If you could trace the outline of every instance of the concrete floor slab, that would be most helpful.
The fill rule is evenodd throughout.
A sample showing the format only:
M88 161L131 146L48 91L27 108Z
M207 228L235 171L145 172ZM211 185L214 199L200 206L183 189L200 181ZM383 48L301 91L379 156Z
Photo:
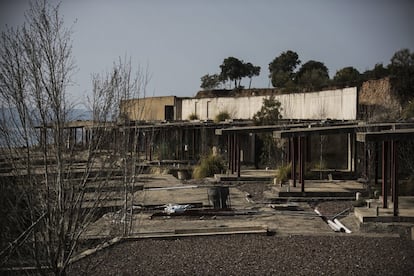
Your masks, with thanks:
M382 208L382 199L369 201L370 208L366 207L355 208L354 211L355 215L361 223L370 222L382 222L386 223L395 222L414 222L414 197L404 196L399 196L399 215L394 217L393 212L393 205L390 200L388 203L389 208Z
M210 215L194 216L161 216L150 219L153 212L159 212L163 209L140 211L133 214L132 221L131 234L137 236L170 235L182 231L186 232L193 230L198 231L203 228L207 233L222 232L227 230L260 228L273 231L279 235L315 235L326 235L337 234L319 217L315 213L306 201L297 203L300 211L276 210L264 203L255 203L246 199L246 193L240 190L235 186L230 186L230 197L231 207L237 211L250 210L244 214L237 214L230 216ZM143 206L160 206L170 203L182 204L191 203L199 203L203 206L210 206L207 190L216 183L210 182L183 182L170 175L146 175L143 182L144 189L134 193L134 203ZM105 215L99 219L90 227L85 236L101 237L116 236L122 228L123 220L116 211ZM308 181L307 187L309 191L348 192L352 195L359 189L363 189L363 185L355 181L336 181L330 182ZM356 211L340 219L343 224L352 231L352 235L365 234L360 232L359 224L368 218L375 217L376 209L372 203L371 208L356 208ZM414 216L414 198L400 199L400 210L401 216ZM380 217L391 217L392 209L386 210L379 209ZM276 188L282 189L287 188L273 185ZM301 188L296 186L293 191ZM132 217L128 216L128 221Z

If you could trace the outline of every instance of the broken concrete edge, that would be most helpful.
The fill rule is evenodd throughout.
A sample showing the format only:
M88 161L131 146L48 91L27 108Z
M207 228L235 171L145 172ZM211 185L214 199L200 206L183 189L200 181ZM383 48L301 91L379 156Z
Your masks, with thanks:
M393 215L385 216L376 216L376 214L374 214L370 216L364 215L359 209L361 208L354 208L354 214L360 223L374 222L383 223L405 222L409 223L413 223L414 221L414 217L410 216L391 216ZM364 208L365 210L365 207L361 207Z
M267 226L265 225L258 225L256 226L252 226L230 227L226 227L204 228L198 228L182 229L178 229L174 230L175 235L176 234L188 234L193 235L193 234L220 233L234 233L251 232L255 232L260 233L269 231Z

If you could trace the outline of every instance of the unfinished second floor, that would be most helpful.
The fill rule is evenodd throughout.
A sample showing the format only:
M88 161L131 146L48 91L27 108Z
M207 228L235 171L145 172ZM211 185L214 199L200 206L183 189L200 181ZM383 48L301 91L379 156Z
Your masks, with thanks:
M282 93L276 89L245 89L238 91L221 90L201 91L194 97L178 97L174 96L154 97L126 100L121 102L120 111L128 119L134 121L162 121L203 120L215 120L218 114L225 112L230 115L230 119L239 120L251 120L255 114L261 109L264 100L272 96L281 103L281 114L283 119L292 120L323 120L327 119L338 120L348 120L367 119L366 115L372 118L376 116L397 116L401 109L397 99L393 94L389 80L387 78L363 83L361 87L350 87L303 93Z

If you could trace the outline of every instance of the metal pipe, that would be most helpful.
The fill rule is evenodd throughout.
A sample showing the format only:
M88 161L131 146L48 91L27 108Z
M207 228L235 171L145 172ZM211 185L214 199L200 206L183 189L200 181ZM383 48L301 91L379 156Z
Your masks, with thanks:
M315 213L326 223L327 223L330 228L336 232L339 232L340 231L340 227L336 225L333 221L328 219L323 215L316 209L314 209Z
M339 220L335 218L333 221L338 227L340 227L342 233L342 230L349 234L353 232L350 230L342 224Z
M331 228L333 230L336 232L340 232L351 233L353 232L350 230L337 219L337 217L347 211L349 211L349 209L345 209L345 210L335 215L332 219L328 219L327 217L323 215L316 209L314 209L315 213L325 221Z

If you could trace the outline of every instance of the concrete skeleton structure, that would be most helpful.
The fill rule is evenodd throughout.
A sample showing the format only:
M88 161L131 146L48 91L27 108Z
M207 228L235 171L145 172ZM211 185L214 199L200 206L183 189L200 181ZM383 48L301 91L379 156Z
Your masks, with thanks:
M389 185L388 180L390 181L391 187L391 193L393 205L393 216L399 216L399 208L398 204L399 198L398 171L398 157L397 150L399 141L414 141L414 128L404 129L394 129L389 130L361 132L356 133L358 143L359 142L366 143L372 142L377 143L382 143L382 160L381 164L382 168L382 184L383 208L388 208L388 201Z
M382 172L382 200L383 208L388 208L389 179L391 183L391 187L393 207L393 214L396 218L399 214L398 209L398 199L399 195L398 180L398 158L397 151L398 141L414 140L414 123L375 123L369 124L354 122L333 122L329 125L322 126L314 123L287 124L283 124L271 126L247 127L242 127L216 130L216 135L227 135L229 168L232 174L236 173L238 179L242 176L240 166L241 162L240 135L246 132L252 133L273 132L273 137L277 139L289 139L288 152L288 162L291 162L291 178L293 187L296 187L297 175L297 169L299 172L299 183L301 183L301 193L305 194L305 160L307 140L312 136L341 134L348 136L348 167L350 171L355 170L356 147L355 142L361 142L365 144L374 142L377 149L379 141L382 143L382 160L381 164ZM378 183L378 176L377 161L375 165L375 183ZM365 171L368 171L368 160L364 161ZM364 156L368 155L368 150L365 146Z
M68 136L68 144L80 144L90 139L94 132L104 129L108 137L108 146L116 144L121 132L127 130L131 136L138 136L139 148L145 151L145 160L153 160L155 148L165 147L170 154L166 155L171 159L182 159L186 156L195 160L201 155L209 152L209 148L213 146L217 139L206 139L221 127L230 128L239 126L239 119L244 121L244 125L252 124L249 120L262 107L263 99L273 96L281 103L281 111L284 125L291 120L309 125L309 121L319 122L324 121L348 121L355 122L361 115L361 110L372 115L373 110L385 110L377 107L387 104L378 99L371 99L369 94L375 94L395 103L389 79L385 78L380 80L366 82L360 88L354 87L304 93L288 93L282 94L276 89L256 89L200 91L194 98L181 98L173 96L163 97L153 97L125 100L120 103L120 121L103 127L87 121L83 127L78 123L67 126ZM253 132L240 131L238 135L244 135L240 141L244 144L240 158L246 162L256 162L252 156L256 155L255 144L255 133L267 131L266 127L256 128ZM342 162L341 169L355 170L355 158L350 158L349 149L355 143L353 137L346 137L348 152L347 161ZM215 123L211 121L217 114L224 111L230 113L231 119L224 122ZM184 120L192 114L196 115L200 119L191 121ZM315 148L315 142L308 139L306 143L308 148ZM271 126L267 129L279 130L284 129L279 126ZM342 143L343 138L329 143ZM234 146L236 142L232 140L228 147ZM223 151L230 151L224 146ZM233 172L235 168L228 168ZM290 145L288 149L293 150ZM233 159L229 157L229 162Z
M174 96L124 100L120 105L121 120L125 119L131 123L104 125L105 130L114 142L121 132L128 131L128 135L138 136L139 150L145 152L145 160L153 160L156 147L160 153L163 146L169 154L157 157L181 160L189 159L196 160L200 156L209 152L210 147L221 146L227 154L230 173L240 175L241 162L251 162L256 154L254 147L256 133L270 132L275 139L288 138L287 156L288 162L292 162L292 173L298 164L300 169L299 180L304 190L304 163L310 161L303 159L310 146L310 138L314 136L346 134L346 146L346 171L356 171L356 153L355 134L357 129L382 131L390 128L390 124L370 124L365 126L358 124L356 120L361 116L359 108L373 116L375 109L383 112L387 102L392 102L392 109L398 109L397 102L393 95L390 79L384 79L366 82L359 88L355 87L304 93L288 93L282 94L276 89L245 89L237 91L218 90L208 91L200 91L194 98L180 98ZM272 96L280 102L283 122L273 126L251 127L249 121L262 106L263 100ZM79 135L81 143L92 138L94 132L103 127L92 122L74 122L67 125L68 145L77 144ZM224 111L229 113L232 119L225 122L215 123L211 121L217 114ZM212 139L207 137L214 136L214 132L219 135L223 134L227 135L226 139ZM199 120L189 121L184 120L192 114L197 116ZM365 156L364 167L366 176L368 170L367 159ZM406 127L401 124L392 124L393 128ZM296 174L293 174L293 185L296 186ZM378 171L376 166L375 183L377 183ZM330 122L326 126L320 122ZM371 94L375 95L373 100Z

